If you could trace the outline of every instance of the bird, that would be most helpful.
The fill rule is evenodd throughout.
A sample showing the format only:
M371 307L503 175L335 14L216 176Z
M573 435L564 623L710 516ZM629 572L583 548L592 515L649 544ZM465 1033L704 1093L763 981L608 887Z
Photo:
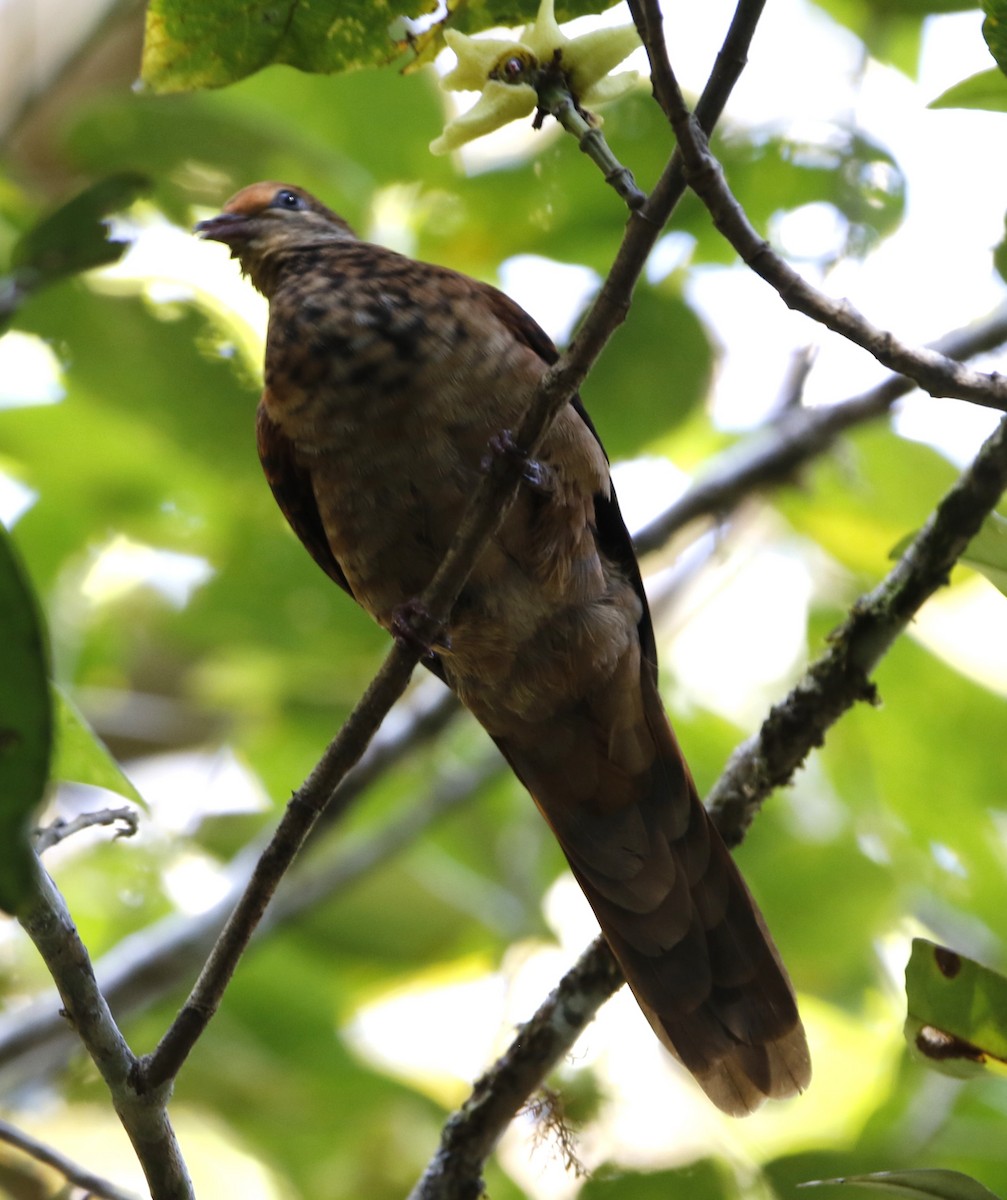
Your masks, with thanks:
M441 637L427 649L425 664L449 686L489 734L551 828L641 1009L660 1040L723 1112L745 1116L768 1098L793 1097L810 1081L810 1055L791 983L761 913L701 802L658 692L656 644L640 571L611 480L607 455L577 396L554 419L498 531L481 550ZM542 328L506 293L444 266L423 263L357 237L347 222L298 185L262 181L242 189L195 229L202 238L223 243L269 304L262 396L257 409L257 447L266 478L282 513L317 564L388 632L402 635L402 613L421 595L444 555L485 466L486 451L516 427L558 351Z

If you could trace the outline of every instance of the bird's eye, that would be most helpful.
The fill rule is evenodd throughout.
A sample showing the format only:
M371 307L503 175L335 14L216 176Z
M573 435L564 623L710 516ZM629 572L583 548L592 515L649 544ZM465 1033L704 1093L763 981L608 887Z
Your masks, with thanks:
M282 189L274 196L273 206L292 211L299 211L306 207L303 197L291 190L287 189Z

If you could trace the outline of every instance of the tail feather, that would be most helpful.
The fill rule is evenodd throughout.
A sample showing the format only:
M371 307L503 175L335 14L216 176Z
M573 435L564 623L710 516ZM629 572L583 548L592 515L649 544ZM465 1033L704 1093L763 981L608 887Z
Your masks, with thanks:
M613 759L605 721L588 705L546 721L529 739L501 740L501 747L552 827L641 1008L663 1044L691 1072L715 1105L734 1116L751 1112L767 1097L783 1098L804 1090L810 1079L810 1058L791 983L753 898L702 805L648 672L644 670L635 701L644 729L636 744L651 745L650 760L641 771L625 771ZM581 760L573 773L555 747L574 743ZM594 779L597 790L586 797L570 780ZM579 729L575 739L564 735L562 724L573 721ZM597 756L591 765L581 761L587 751ZM594 721L593 737L583 736Z

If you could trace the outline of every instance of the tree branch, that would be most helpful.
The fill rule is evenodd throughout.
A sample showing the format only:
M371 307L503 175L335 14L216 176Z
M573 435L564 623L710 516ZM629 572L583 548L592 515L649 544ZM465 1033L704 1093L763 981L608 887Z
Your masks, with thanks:
M943 499L882 583L855 603L844 623L828 637L829 647L784 700L772 709L758 733L736 750L707 800L718 826L730 846L739 843L764 799L774 788L788 783L811 749L822 744L826 730L857 701L877 702L876 691L868 676L928 598L946 583L951 570L1007 488L1007 417L981 448L977 457Z
M70 1183L85 1190L92 1196L105 1200L139 1200L137 1194L123 1190L60 1153L5 1121L0 1120L0 1140L22 1151L37 1161L56 1170Z
M897 401L915 389L915 383L904 375L892 375L861 395L830 405L813 408L789 407L757 433L716 458L709 469L680 498L636 535L633 541L640 556L665 546L673 535L700 516L721 517L757 490L787 484L801 466L830 449L843 432L888 413ZM1003 304L982 321L948 333L933 343L931 350L950 359L964 360L1001 346L1007 339L1007 304Z
M661 40L656 46L651 68L655 71L655 89L674 129L688 185L706 205L714 224L747 265L774 288L788 307L804 314L866 350L888 368L911 378L915 384L932 396L957 398L1007 412L1007 379L998 373L986 374L969 369L931 349L912 349L890 333L874 326L846 300L836 301L814 287L770 248L769 244L756 232L728 185L721 166L709 149L703 120L688 110ZM644 23L652 20L645 15L657 7L656 0L635 0L635 8L642 9Z
M168 1093L164 1088L142 1094L133 1086L136 1061L117 1026L97 984L88 955L58 890L39 864L37 871L35 895L18 918L35 944L60 993L66 1018L71 1022L109 1089L116 1111L146 1176L153 1200L194 1200L194 1193L166 1109Z
M138 816L134 808L123 806L82 813L70 820L57 819L47 826L35 831L35 851L40 855L62 841L85 829L97 826L119 825L114 832L114 838L132 837L136 834L138 827Z
M600 1006L625 980L603 937L593 942L529 1021L521 1026L509 1049L474 1086L470 1099L446 1122L437 1152L409 1196L409 1200L479 1200L485 1193L481 1175L482 1167L508 1124L560 1059L567 1053Z

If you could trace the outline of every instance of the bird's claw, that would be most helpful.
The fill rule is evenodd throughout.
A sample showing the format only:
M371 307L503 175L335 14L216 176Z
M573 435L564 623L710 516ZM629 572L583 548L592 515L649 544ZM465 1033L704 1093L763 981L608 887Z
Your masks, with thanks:
M434 660L440 652L450 650L450 639L445 629L436 622L427 608L417 599L411 599L398 606L391 615L390 630L393 637L400 645L418 652L421 658L428 660Z
M483 471L490 471L494 457L503 457L519 463L521 480L534 491L545 494L552 490L552 469L540 460L532 457L517 444L510 430L505 429L490 437L487 452L482 461Z

